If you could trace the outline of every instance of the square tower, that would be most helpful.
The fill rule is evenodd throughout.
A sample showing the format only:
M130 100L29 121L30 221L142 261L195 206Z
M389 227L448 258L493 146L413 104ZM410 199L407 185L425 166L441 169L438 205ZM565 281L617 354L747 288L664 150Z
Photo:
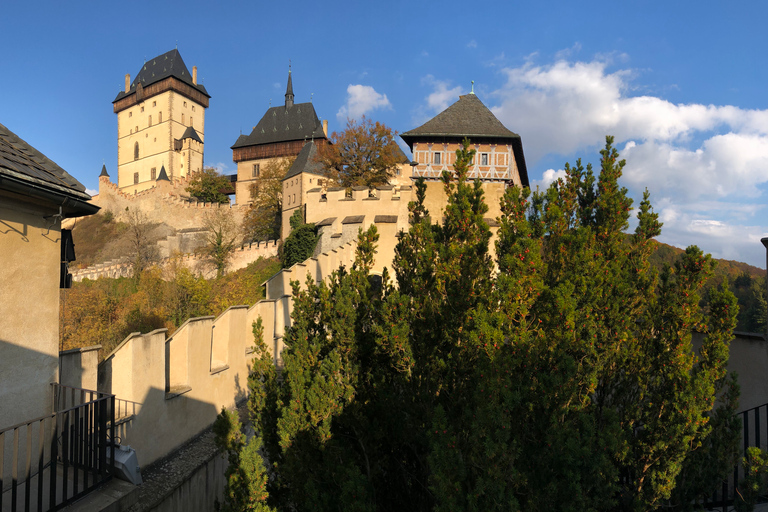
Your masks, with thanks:
M133 193L153 187L164 166L168 177L173 182L203 169L205 110L209 105L210 96L203 85L197 83L197 67L190 74L178 51L174 49L144 63L140 71L132 83L128 74L125 78L125 90L120 92L113 102L113 109L118 118L118 188L127 193Z

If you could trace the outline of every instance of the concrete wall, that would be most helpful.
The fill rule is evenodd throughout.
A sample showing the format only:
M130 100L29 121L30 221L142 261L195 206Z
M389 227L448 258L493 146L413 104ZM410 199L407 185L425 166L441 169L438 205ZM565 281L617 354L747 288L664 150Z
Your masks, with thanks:
M216 501L222 502L226 483L225 473L229 463L225 455L221 454L213 457L202 463L189 477L169 491L165 498L155 505L142 507L143 512L207 512L215 510Z
M59 382L61 385L89 390L96 390L98 383L98 358L101 345L90 346L92 347L78 348L59 352Z
M54 218L43 218L57 212L28 203L17 203L12 198L0 197L0 204L0 276L0 374L0 429L50 413L52 401L51 383L58 381L59 306L60 250L60 222Z

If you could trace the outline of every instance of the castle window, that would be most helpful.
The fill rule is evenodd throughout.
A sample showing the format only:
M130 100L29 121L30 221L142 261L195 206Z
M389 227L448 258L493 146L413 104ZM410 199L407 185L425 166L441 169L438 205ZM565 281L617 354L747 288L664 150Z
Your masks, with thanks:
M187 107L187 103L185 100L183 103L184 108L185 107Z
M161 110L158 114L158 123L162 123L162 112Z
M152 180L156 180L156 168L154 167L152 168L151 169L151 178Z
M156 101L153 101L153 105L151 106L156 107Z
M488 164L488 154L486 153L482 153L481 156L481 165L483 166L487 166Z
M139 146L138 142L135 142L134 147L134 160L138 160L139 158ZM135 175L138 176L138 174Z
M129 118L132 117L132 111L129 111L128 116Z
M195 112L195 107L193 104L192 108L192 112Z
M252 175L252 177L259 177L260 173L260 165L258 164L253 164Z
M152 125L152 118L151 114L148 118L148 127L151 127Z
M441 153L437 152L433 154L433 163L438 165L441 164Z
M184 124L185 120L185 117L183 113L182 112L181 119L182 124Z
M140 173L136 172L134 174L134 184L138 184L139 182L139 174Z
M140 108L141 113L142 112L144 112L144 108L142 105Z
M138 132L138 125L135 126L135 131Z

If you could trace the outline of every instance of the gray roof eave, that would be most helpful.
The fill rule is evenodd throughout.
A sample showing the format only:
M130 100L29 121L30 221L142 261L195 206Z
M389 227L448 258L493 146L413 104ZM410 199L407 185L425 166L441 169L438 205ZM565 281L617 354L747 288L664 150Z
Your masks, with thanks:
M92 197L86 193L58 185L25 175L0 166L0 189L5 189L23 195L53 202L67 208L67 217L77 217L94 214L99 211L100 207L88 202Z

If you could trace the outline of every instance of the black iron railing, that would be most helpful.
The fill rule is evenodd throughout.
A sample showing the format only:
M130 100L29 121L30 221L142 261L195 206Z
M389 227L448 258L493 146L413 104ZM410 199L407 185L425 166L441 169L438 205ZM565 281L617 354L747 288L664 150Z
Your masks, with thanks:
M5 429L0 432L0 488L2 492L0 511L41 511L58 510L83 496L96 487L110 479L114 473L114 460L111 447L114 436L115 402L114 395L53 384L53 413Z

